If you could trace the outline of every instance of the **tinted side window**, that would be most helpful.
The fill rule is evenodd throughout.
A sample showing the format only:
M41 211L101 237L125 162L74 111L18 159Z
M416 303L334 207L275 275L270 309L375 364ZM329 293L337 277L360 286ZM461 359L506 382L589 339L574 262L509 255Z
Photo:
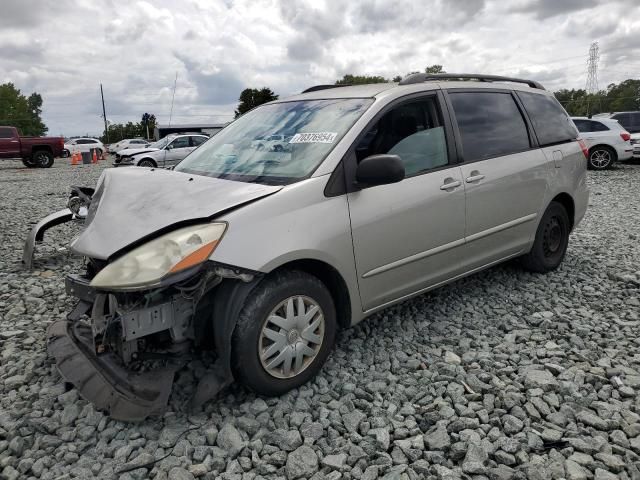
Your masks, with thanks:
M517 94L522 101L527 112L531 120L539 142L541 146L568 141L576 138L578 133L573 123L558 101L554 97L546 95L518 91Z
M574 124L575 124L579 132L590 132L591 130L591 126L592 122L588 120L574 120Z
M385 113L368 131L356 147L356 156L358 161L368 156L376 154L387 154L398 155L404 164L406 177L413 176L448 164L448 157L443 122L434 97L402 104Z
M614 115L610 118L616 119L628 132L632 133L636 133L640 132L640 112L633 112L629 113L623 113Z
M198 146L205 142L208 139L205 137L198 136L194 136L189 138L191 138L192 147L193 146Z
M181 137L174 140L171 144L171 148L175 149L178 148L182 148L189 147L189 137Z
M591 131L595 132L599 132L606 131L610 130L607 126L600 122L596 121L592 121L591 124Z
M13 138L13 130L9 128L0 128L0 138Z
M530 149L530 143L525 121L510 93L484 92L467 92L453 93L449 92L462 142L463 158L466 162L510 154Z

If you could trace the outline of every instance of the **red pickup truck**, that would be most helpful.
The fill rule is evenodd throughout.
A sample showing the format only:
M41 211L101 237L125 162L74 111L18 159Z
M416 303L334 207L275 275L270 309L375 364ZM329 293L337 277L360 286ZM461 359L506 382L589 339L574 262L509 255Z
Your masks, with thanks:
M0 158L21 158L25 166L32 168L48 168L52 166L54 162L54 158L60 156L64 147L64 137L21 137L18 131L15 127L5 126L0 126Z

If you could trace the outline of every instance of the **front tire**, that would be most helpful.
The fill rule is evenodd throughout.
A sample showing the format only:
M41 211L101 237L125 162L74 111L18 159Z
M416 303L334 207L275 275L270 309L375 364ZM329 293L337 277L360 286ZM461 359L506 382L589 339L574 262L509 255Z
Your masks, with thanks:
M156 163L153 160L149 159L142 159L138 164L138 166L142 167L146 167L153 168L157 167Z
M277 396L302 385L318 373L328 357L335 342L336 326L336 313L333 299L324 284L314 276L298 271L282 271L265 278L251 293L241 311L232 339L232 359L235 376L241 383L257 393L269 396Z
M616 154L614 150L608 147L604 146L596 146L590 150L589 155L588 165L590 169L597 170L602 170L606 169L611 168L616 159Z
M546 273L557 269L563 260L565 255L568 244L570 229L570 221L566 210L563 205L557 202L551 202L544 214L538 226L535 239L534 244L530 252L522 258L522 264L528 270L538 273Z

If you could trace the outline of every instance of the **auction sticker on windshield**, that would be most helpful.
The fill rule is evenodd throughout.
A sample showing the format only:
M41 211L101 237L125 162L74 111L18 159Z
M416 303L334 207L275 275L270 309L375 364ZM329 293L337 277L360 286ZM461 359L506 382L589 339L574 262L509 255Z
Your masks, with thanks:
M337 136L337 132L318 132L316 133L298 133L293 136L289 142L290 144L299 143L333 143Z

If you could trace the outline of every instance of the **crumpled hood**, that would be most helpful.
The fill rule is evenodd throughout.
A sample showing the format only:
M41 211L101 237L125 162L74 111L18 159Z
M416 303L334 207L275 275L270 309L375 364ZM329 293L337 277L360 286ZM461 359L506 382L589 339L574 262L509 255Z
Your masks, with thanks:
M153 147L155 148L146 147L148 148L134 148L136 149L131 148L119 150L116 155L125 156L131 156L142 153L146 153L154 151L158 151L160 149Z
M104 171L94 194L83 231L71 244L72 251L96 259L106 260L121 249L163 230L170 230L172 226L178 227L185 222L201 221L205 222L227 210L279 191L283 186L272 186L232 181L160 169L136 168L132 169L108 169Z

